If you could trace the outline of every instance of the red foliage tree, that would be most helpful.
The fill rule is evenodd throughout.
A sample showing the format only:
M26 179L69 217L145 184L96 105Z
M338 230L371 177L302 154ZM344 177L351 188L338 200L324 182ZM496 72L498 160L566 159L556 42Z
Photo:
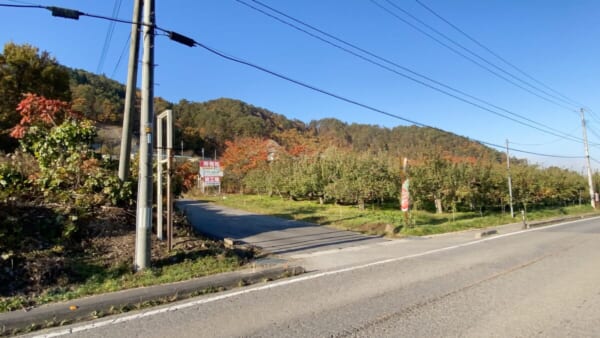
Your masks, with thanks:
M269 152L269 141L259 138L244 137L246 138L240 138L234 141L225 141L226 149L221 158L221 164L228 173L238 177L242 177L249 171L256 168L262 163L266 163Z
M10 136L14 138L20 139L24 137L28 129L32 126L41 126L50 127L58 125L65 119L71 117L76 117L75 113L71 111L69 103L60 100L50 99L30 93L26 93L18 105L16 109L21 116L21 120L11 131Z

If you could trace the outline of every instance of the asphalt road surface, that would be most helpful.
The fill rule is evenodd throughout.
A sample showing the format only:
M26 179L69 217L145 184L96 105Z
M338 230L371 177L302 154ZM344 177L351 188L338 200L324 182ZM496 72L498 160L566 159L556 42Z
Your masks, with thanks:
M366 236L359 233L331 228L310 223L284 219L276 217L261 215L214 204L190 200L179 200L176 204L179 209L183 211L195 229L201 233L218 239L229 238L261 247L264 251L282 256L293 254L313 252L329 249L335 249L386 241L383 237L371 236Z
M514 337L600 337L600 219L596 218L479 239L461 234L438 236L426 240L396 241L389 244L374 243L350 250L354 255L369 252L369 261L353 264L351 260L343 260L344 268L334 267L287 279L200 297L166 306L104 319L71 328L77 337L283 337ZM334 261L336 256L342 258L347 250L329 251L297 257L299 259ZM376 259L376 251L381 252L380 260ZM48 332L65 332L65 328Z

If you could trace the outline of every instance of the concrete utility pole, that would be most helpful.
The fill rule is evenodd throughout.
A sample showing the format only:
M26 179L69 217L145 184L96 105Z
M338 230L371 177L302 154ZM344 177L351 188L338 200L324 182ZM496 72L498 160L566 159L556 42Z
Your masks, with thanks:
M591 168L589 150L587 136L586 125L584 115L584 110L582 107L580 110L582 122L582 126L584 142L585 155L586 159L588 178L589 189L592 207L596 209L595 201L595 197L592 176L592 172Z
M125 101L123 120L120 154L119 169L118 173L119 179L123 182L127 180L129 175L131 147L132 127L131 118L134 110L137 78L137 67L139 55L139 30L141 18L141 11L142 7L141 0L134 0L133 16L132 20L133 22L131 30L130 46Z
M513 201L512 189L512 185L510 169L509 145L509 143L508 138L506 141L506 149L507 165L508 179L509 199L511 218L514 218Z
M153 156L153 140L152 136L153 108L153 85L154 49L154 0L144 0L144 24L143 31L144 49L142 63L142 84L141 107L140 130L139 167L136 225L136 240L134 269L139 270L144 269L150 266L151 245L150 240L152 225L152 188L153 174L152 170Z

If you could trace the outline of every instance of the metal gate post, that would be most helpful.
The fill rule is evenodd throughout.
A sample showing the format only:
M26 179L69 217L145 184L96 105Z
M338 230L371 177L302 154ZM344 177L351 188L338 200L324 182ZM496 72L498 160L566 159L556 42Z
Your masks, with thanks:
M167 167L167 179L166 183L167 205L167 244L170 251L172 248L173 209L172 202L172 189L171 185L173 152L173 115L172 110L166 110L157 116L157 136L158 156L157 169L158 175L157 186L157 213L157 235L160 240L163 240L163 217L162 182L163 164L166 163ZM164 156L164 147L162 127L163 120L166 119L167 128L166 143L167 157Z

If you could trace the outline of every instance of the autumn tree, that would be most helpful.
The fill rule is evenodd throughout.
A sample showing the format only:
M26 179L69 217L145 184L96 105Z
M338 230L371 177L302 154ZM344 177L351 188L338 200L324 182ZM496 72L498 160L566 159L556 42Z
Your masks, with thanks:
M6 44L0 58L0 104L0 149L6 151L12 151L17 145L14 139L9 136L10 130L19 122L20 116L16 110L18 103L22 100L25 93L33 93L49 99L59 99L65 101L70 100L69 77L68 71L46 52L41 52L36 48L30 45L18 45L11 42Z
M274 133L273 137L283 148L284 146L286 152L292 156L312 155L317 151L319 147L317 139L307 133L294 128Z
M16 107L22 119L12 130L10 134L13 138L18 139L24 152L32 154L39 164L39 172L31 179L43 194L44 198L70 204L74 202L95 204L110 203L115 204L128 201L132 195L131 186L127 184L123 185L113 172L103 168L101 163L94 157L90 146L97 133L92 121L82 118L77 114L71 111L70 106L67 102L49 99L33 94L28 94Z
M243 179L250 171L257 168L262 165L266 164L270 153L275 155L279 146L272 141L258 138L243 137L245 138L239 138L234 141L225 141L226 150L221 157L221 165L224 167L225 175L224 179L228 185L239 191L243 190Z

